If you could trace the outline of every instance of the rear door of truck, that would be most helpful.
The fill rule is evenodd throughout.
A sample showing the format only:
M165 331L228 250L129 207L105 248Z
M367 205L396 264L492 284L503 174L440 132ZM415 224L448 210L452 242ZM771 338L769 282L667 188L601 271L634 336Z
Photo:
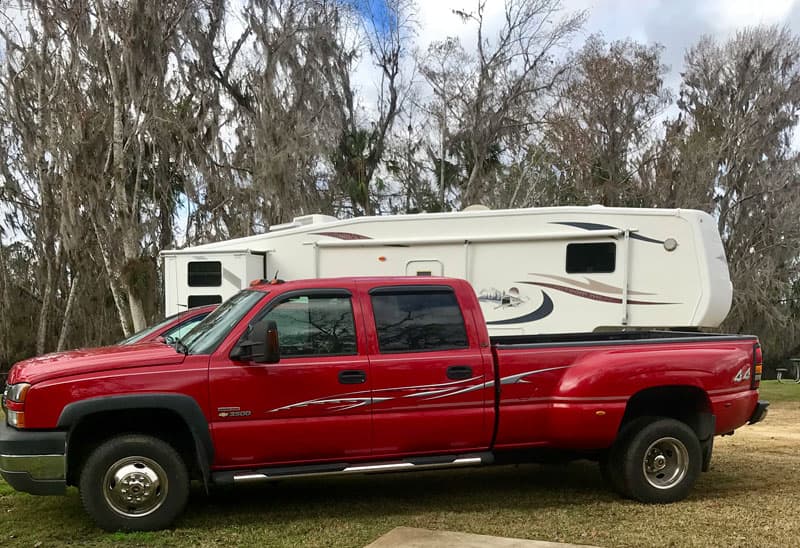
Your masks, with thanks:
M367 329L373 403L373 456L380 456L451 452L487 449L492 435L492 411L491 362L487 363L471 313L464 316L456 291L449 285L422 282L406 285L379 285L364 283L358 287Z

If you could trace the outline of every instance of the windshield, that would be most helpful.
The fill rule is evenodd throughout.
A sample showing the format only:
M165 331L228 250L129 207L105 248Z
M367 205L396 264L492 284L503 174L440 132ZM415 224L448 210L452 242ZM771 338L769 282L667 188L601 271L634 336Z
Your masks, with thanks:
M256 304L267 294L263 291L253 290L243 290L222 304L213 312L191 330L182 341L188 354L208 354L214 351L227 335L252 308Z
M151 335L160 331L185 312L180 312L166 318L157 324L146 328L140 331L117 343L119 345L130 345L141 341Z

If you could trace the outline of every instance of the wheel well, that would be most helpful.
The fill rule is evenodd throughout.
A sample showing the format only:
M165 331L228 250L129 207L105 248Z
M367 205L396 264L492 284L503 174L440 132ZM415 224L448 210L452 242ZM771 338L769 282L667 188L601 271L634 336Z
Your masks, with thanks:
M714 435L714 416L711 411L711 405L708 396L704 390L693 386L678 385L648 388L637 393L629 399L620 427L620 430L627 424L637 418L647 416L654 416L667 417L682 421L693 429L701 441Z
M70 430L67 443L68 450L67 459L67 485L77 485L83 465L91 452L106 440L119 435L134 433L154 436L171 445L182 456L192 479L201 478L195 441L187 424L179 414L169 409L148 409L117 410L93 413L83 418Z

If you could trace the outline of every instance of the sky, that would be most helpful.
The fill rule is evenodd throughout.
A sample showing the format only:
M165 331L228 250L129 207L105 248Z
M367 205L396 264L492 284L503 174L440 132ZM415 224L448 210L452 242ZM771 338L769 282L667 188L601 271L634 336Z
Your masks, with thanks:
M761 24L786 24L796 33L800 33L800 0L562 0L565 9L575 11L588 10L588 19L583 31L576 37L572 47L577 49L590 34L601 33L608 42L629 37L644 43L660 43L664 48L662 61L671 68L665 83L677 91L685 50L707 34L724 40L743 26ZM451 10L458 9L473 12L478 0L418 0L420 30L418 40L419 49L425 50L430 42L450 36L459 36L467 50L474 49L474 33ZM500 29L504 0L486 0L486 18L490 29Z

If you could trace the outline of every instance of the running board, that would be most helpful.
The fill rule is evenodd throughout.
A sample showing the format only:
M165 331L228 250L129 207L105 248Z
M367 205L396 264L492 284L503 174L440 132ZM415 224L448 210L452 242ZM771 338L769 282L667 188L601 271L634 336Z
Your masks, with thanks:
M340 463L287 467L277 467L243 471L224 471L212 473L212 481L216 484L240 484L252 482L271 481L290 478L299 478L394 472L452 468L485 465L494 463L494 456L491 452L482 453L413 458L406 461L386 461L360 464Z

